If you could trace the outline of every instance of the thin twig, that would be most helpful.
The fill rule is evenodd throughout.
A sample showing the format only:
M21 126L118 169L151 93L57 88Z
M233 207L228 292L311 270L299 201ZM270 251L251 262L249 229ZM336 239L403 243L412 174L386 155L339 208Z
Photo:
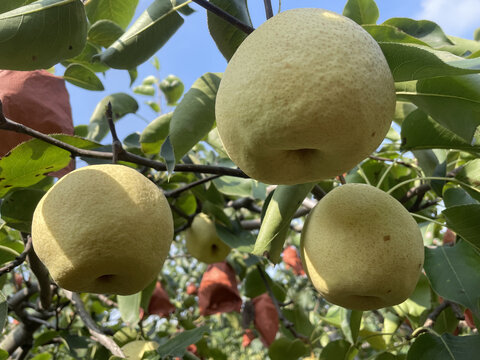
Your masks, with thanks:
M271 0L264 0L265 10L267 20L273 17L273 12L272 7Z
M4 117L0 107L0 129L26 134L68 151L74 156L80 156L90 158L105 159L109 160L113 159L113 153L81 149L44 134L19 123L13 121ZM187 172L224 175L243 178L249 178L249 176L239 169L209 165L177 164L174 169L175 172ZM168 167L164 163L139 156L124 150L123 152L118 155L118 160L139 164L160 171L166 171Z
M81 319L87 327L89 331L93 338L105 347L114 355L123 358L127 358L123 352L119 346L115 342L115 341L103 333L94 321L86 310L83 302L78 294L67 290L64 290L66 296L75 306Z
M460 309L459 309L458 305L448 300L445 300L437 306L427 317L427 319L422 327L427 328L432 328L434 325L438 317L442 312L444 310L448 307L450 306L455 315L457 319L462 320L464 320L464 316Z
M180 188L165 192L165 196L168 197L177 197L183 192L189 190L194 187L213 180L220 177L222 175L214 175L212 176L203 178L188 184Z
M407 191L407 192L400 200L401 203L405 203L412 198L416 196L424 197L422 196L431 189L431 185L429 184L423 184L416 187L414 187Z
M97 294L97 297L101 302L110 307L118 307L118 304L112 300L110 299L106 296L102 294Z
M0 276L11 271L16 267L22 264L26 259L26 258L32 247L32 242L31 237L29 237L25 244L24 251L19 255L12 261L8 263L4 266L0 268Z
M317 184L312 188L311 192L315 198L315 199L319 200L323 198L326 194L326 192Z
M401 160L393 159L382 157L371 155L370 154L369 158L374 160L386 162L394 162L396 163L410 168L413 167L412 164L410 164L406 162Z
M114 124L113 115L112 105L110 101L109 101L107 105L106 111L105 113L112 137L112 152L113 154L112 159L112 163L117 165L119 154L124 151L122 144L117 135L116 129Z
M223 19L247 34L253 33L254 28L242 22L222 9L212 3L205 0L191 0L207 10Z
M257 269L263 281L269 295L271 299L274 304L280 319L285 327L291 332L293 336L305 342L309 342L309 339L303 335L297 332L294 327L294 323L290 322L284 315L275 296L261 267L258 263L257 265Z
M248 197L243 197L245 198L241 198L234 200L232 200L227 203L227 207L231 207L235 209L235 210L239 210L240 208L244 208L252 212L260 214L262 210L263 209L259 206L255 204L255 199Z

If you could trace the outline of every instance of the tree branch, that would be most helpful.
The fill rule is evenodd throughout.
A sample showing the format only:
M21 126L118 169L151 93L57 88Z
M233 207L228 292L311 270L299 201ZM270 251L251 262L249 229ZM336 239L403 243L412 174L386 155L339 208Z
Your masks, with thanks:
M201 184L211 181L221 176L222 175L214 175L212 176L203 178L188 184L180 188L165 192L165 196L168 197L178 197L181 193Z
M458 306L458 305L448 300L445 300L437 306L427 317L427 319L424 324L423 327L428 328L432 328L434 325L438 317L442 312L444 310L448 307L450 306L455 315L458 320L464 320L464 316L463 313Z
M64 289L64 292L66 296L74 305L77 310L80 317L84 323L87 327L93 339L100 343L106 348L114 355L122 358L126 358L123 352L119 346L109 337L103 333L90 316L86 310L82 300L78 294Z
M245 24L222 9L206 0L191 0L198 5L202 7L223 19L247 34L251 34L255 29L249 26L250 25Z
M0 129L26 134L68 151L74 156L80 156L90 158L113 160L113 153L81 149L44 134L19 123L13 121L4 117L3 112L1 112L1 101L0 104ZM243 178L249 178L249 176L239 169L209 165L177 164L173 170L177 172L187 172L224 175ZM167 171L167 167L164 163L142 157L126 151L124 151L118 155L118 160L139 164L160 171Z
M404 161L393 159L382 157L370 155L369 158L374 160L386 162L394 162L410 168L413 167L411 164L407 163Z

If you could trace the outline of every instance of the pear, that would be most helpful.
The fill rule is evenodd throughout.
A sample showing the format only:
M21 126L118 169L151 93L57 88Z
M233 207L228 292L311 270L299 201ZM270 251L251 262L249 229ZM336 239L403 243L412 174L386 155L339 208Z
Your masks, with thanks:
M194 219L190 228L188 228L185 235L186 237L186 246L189 253L198 260L209 264L223 261L231 251L231 248L227 245L218 237L214 223L206 214L200 213Z
M393 77L387 62L377 42L359 25L350 19L330 11L319 9L304 8L284 11L264 22L242 42L229 62L220 83L216 98L215 116L219 134L226 151L233 162L252 178L269 184L299 184L330 178L348 171L369 155L380 145L388 131L395 111L396 97Z
M71 291L128 295L142 290L159 275L173 239L173 219L169 205L162 191L152 182L137 171L127 166L110 164L88 166L76 170L61 178L41 199L35 210L32 223L32 242L36 253L48 269L53 279L59 286Z
M308 276L315 287L324 298L334 304L354 310L371 310L399 304L409 297L414 290L419 278L424 260L423 238L417 223L401 203L386 193L372 186L363 184L348 184L335 188L319 201L306 220L301 236L301 258Z

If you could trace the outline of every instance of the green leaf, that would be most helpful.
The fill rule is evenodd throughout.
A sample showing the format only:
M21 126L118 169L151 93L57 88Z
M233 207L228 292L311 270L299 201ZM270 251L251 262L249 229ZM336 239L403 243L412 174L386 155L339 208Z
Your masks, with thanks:
M480 159L475 159L468 162L463 166L461 170L456 176L457 179L465 183L472 185L476 190L465 187L464 188L470 195L470 196L474 198L478 201L480 201Z
M251 252L254 246L255 242L255 237L248 231L243 230L240 226L236 226L232 229L230 229L217 223L216 222L216 227L217 233L221 240L231 247L236 249L241 252Z
M274 193L265 213L253 252L254 255L263 256L264 252L269 252L269 259L276 264L280 261L280 257L289 227L292 218L295 212L313 187L315 183L306 183L308 184L288 185L280 185L275 189Z
M167 136L164 142L161 147L160 151L160 155L165 161L167 169L167 172L170 176L173 172L175 167L175 156L174 149L170 140L170 136Z
M395 81L406 81L424 79L435 77L455 76L460 75L471 74L480 72L480 59L463 59L442 51L437 51L421 45L410 43L403 43L406 39L401 43L397 41L399 37L395 38L393 34L386 34L382 30L385 28L365 27L378 41L392 41L394 42L380 42L379 44L383 52L391 70Z
M298 304L295 304L294 308L283 308L282 311L285 317L295 325L295 330L300 333L309 338L315 330L315 326L310 322L307 310ZM290 336L292 335L289 330L285 329L282 323L281 324L282 328L282 332ZM282 302L283 300L278 299Z
M5 325L8 315L8 305L7 300L4 294L0 291L0 333L1 333Z
M160 150L162 144L168 135L170 122L172 118L173 112L163 114L152 121L142 132L140 137L140 141L142 150L145 154L158 154Z
M90 23L94 24L101 20L109 20L119 25L121 29L125 29L131 21L135 13L138 4L138 0L89 0L86 4L86 12Z
M207 18L209 31L219 50L228 62L229 61L239 46L247 36L244 32L227 22L211 12L207 12ZM252 24L249 13L246 0L210 0L211 3L219 7L245 24L251 26Z
M362 342L366 342L371 345L372 348L376 350L386 350L387 346L385 342L383 333L387 331L384 330L383 332L372 330L367 327L362 327L359 332L360 337ZM352 346L349 351L347 359L351 359L352 354L359 350Z
M0 360L7 360L9 356L8 352L2 349L0 349Z
M459 241L454 247L438 247L434 249L425 248L425 262L424 267L425 271L434 291L445 299L458 303L471 309L474 314L478 317L480 313L479 303L480 295L480 288L477 286L480 281L480 252L465 241Z
M248 270L244 283L245 289L245 296L250 298L254 298L268 291L267 290L264 281L262 278L257 267L253 267ZM266 272L262 270L263 273L275 297L279 302L283 302L285 300L286 294L285 290L279 285L271 279L271 278Z
M461 137L444 127L434 120L421 110L417 109L408 115L402 124L401 132L402 146L402 150L437 149L455 149L467 151L480 151L480 146L476 145L472 145Z
M457 37L453 36L448 36L448 38L452 43L452 45L447 45L437 48L440 50L447 51L455 55L465 57L473 53L480 51L480 43L477 41Z
M407 18L392 18L387 20L382 24L396 27L406 33L426 43L435 48L436 47L453 44L450 40L444 33L442 29L435 23L431 21L425 20L415 20Z
M147 312L151 297L155 289L156 284L158 279L154 279L148 286L141 291L141 296L140 307L143 308L145 312Z
M335 340L337 341L332 341L328 343L322 351L320 355L319 360L343 360L347 359L347 355L349 352L352 345L348 341L344 340Z
M75 126L74 131L74 135L79 137L86 138L88 135L88 125L84 124L80 124L80 125Z
M128 94L122 93L114 93L102 99L97 105L90 119L88 139L95 141L100 141L109 133L109 128L105 112L108 104L110 102L112 106L113 116L114 114L113 120L117 121L128 113L135 113L138 109L138 104L136 100Z
M80 64L70 64L66 69L64 73L63 78L67 81L75 85L84 89L95 91L103 91L104 87L102 83L95 73L85 66Z
M298 339L291 340L285 337L280 337L273 342L270 346L268 350L268 354L272 360L296 360L308 354L308 349L306 345L302 341Z
M460 188L447 188L443 194L443 200L446 207L448 208L459 205L478 204L478 201L477 201L467 193L464 189Z
M459 321L456 316L451 307L448 306L437 316L434 324L433 329L437 334L451 333L457 328Z
M363 311L345 309L345 317L342 322L342 330L344 334L347 341L354 344L356 343L359 333L362 319Z
M21 254L20 253L11 248L6 246L0 245L0 265L12 261L17 257Z
M480 351L480 336L454 336L450 334L443 334L442 336L438 336L432 333L425 333L418 337L410 348L407 355L407 360L458 360L475 359Z
M36 355L30 359L34 360L49 360L53 358L51 353L43 353L41 354Z
M87 37L89 42L104 47L108 47L120 37L124 32L122 28L116 23L110 20L100 20L96 22L89 28Z
M151 85L142 84L142 85L137 86L133 89L134 93L142 95L150 96L154 96L155 94L155 87Z
M180 27L184 21L174 8L170 0L155 0L147 9L128 29L125 33L100 55L97 58L102 62L113 68L122 69L132 69L146 61L166 43Z
M139 322L140 318L140 308L142 291L134 294L125 296L117 295L118 308L122 319L131 326L135 326Z
M79 0L41 0L28 5L0 14L0 68L14 70L33 70L51 67L60 61L78 55L84 47L86 42L87 22L83 3Z
M210 332L208 326L203 326L190 330L186 330L173 337L163 344L157 349L157 353L162 356L183 356L188 346L197 342L202 339L204 334Z
M7 226L26 233L31 233L31 225L34 211L38 203L45 193L45 191L36 189L18 189L20 190L15 190L6 195L2 203L1 202L0 212L2 219L6 222Z
M0 3L0 14L17 8L26 5L36 0L2 0Z
M393 308L398 315L402 317L407 317L413 321L419 319L424 312L431 308L431 291L429 283L427 278L425 275L421 274L418 282L414 291L407 300L399 304L394 306ZM412 324L413 327L418 324Z
M382 337L386 345L390 344L393 338L393 335L397 330L400 326L403 321L403 319L397 316L393 313L389 311L387 311L382 315L384 315L383 328L383 332L386 334L382 336ZM428 280L427 282L427 287L428 285ZM425 277L424 274L423 277Z
M362 26L377 42L382 43L386 42L389 43L396 43L415 44L419 45L428 46L426 43L414 37L409 35L397 28L393 26L382 24L384 25L371 25L367 24Z
M333 305L328 308L327 314L324 316L320 316L320 319L330 325L340 328L344 317L345 315L345 311L346 309L336 305Z
M78 64L82 65L87 68L91 71L96 73L99 72L104 72L110 68L102 63L97 62L93 63L92 60L93 57L101 52L101 50L98 46L91 43L87 42L84 48L80 54L76 56L62 61L61 64L67 68L70 64Z
M480 204L469 204L465 205L462 205L450 207L444 210L443 213L447 222L447 226L459 235L472 246L479 250L480 250Z
M159 83L159 87L162 92L165 96L168 106L173 106L177 104L177 102L183 94L184 90L184 84L179 78L174 75L169 75Z
M177 162L197 143L206 136L213 126L215 119L215 101L221 75L217 73L206 73L194 82L190 90L184 96L182 100L175 109L170 125L170 130L169 137L175 153L175 159Z
M32 139L15 147L11 152L0 159L0 198L12 189L22 187L28 187L37 183L50 173L57 171L67 166L71 159L69 152L60 148L37 139ZM85 149L91 149L99 146L99 144L74 136L61 134L51 136L63 142Z
M397 93L397 97L401 100L411 101L443 126L461 137L467 142L471 141L476 130L480 123L480 74L445 77L440 77L409 82L396 83Z
M343 10L343 15L353 20L357 23L361 25L366 24L376 24L379 16L379 11L377 6L374 0L348 0Z
M251 197L257 197L254 195L260 195L260 191L264 194L266 193L266 184L260 183L253 179L246 179L234 177L227 176L223 176L212 181L220 192L226 195L232 196ZM263 195L261 198L265 198L265 195Z
M38 347L50 342L50 341L56 337L62 336L60 331L52 330L47 330L45 331L44 331L39 335L35 337L34 343L34 347Z

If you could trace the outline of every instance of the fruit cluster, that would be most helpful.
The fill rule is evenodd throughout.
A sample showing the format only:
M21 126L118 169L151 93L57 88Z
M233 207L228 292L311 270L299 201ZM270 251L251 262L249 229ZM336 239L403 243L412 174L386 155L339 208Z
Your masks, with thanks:
M320 9L298 9L283 12L264 23L242 43L228 64L216 97L216 120L219 133L228 155L249 177L271 184L298 184L323 180L348 171L375 150L381 143L390 127L395 107L395 91L392 75L380 48L373 38L356 23L340 15ZM35 212L32 233L35 249L57 283L70 290L130 294L141 290L157 276L168 253L173 236L172 215L165 196L156 186L135 170L122 165L96 165L76 170L58 181L40 202ZM394 305L403 301L413 292L423 266L423 240L417 224L401 204L383 191L364 184L348 184L337 188L324 197L308 216L301 236L301 254L303 265L312 283L327 300L347 308L365 310ZM231 250L217 235L214 224L205 214L199 214L186 232L187 249L196 258L209 264L223 261Z

